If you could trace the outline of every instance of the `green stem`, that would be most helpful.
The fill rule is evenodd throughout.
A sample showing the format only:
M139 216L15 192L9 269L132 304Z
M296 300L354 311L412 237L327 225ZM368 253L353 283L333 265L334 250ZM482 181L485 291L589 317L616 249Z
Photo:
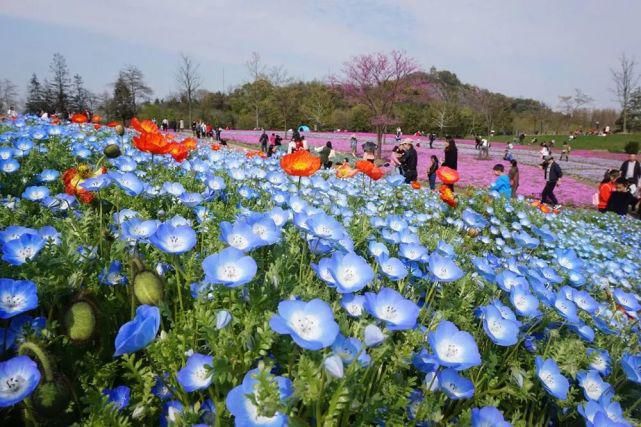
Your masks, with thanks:
M173 265L176 272L176 281L179 304L181 315L184 316L184 308L182 292L181 275L185 276L181 268L179 261L178 256L174 255L173 258Z
M641 404L641 397L635 401L631 407L626 410L626 417L630 415L635 408L640 404Z
M325 375L321 367L320 376L321 374L321 379L319 396L316 402L315 411L316 425L318 426L322 425L320 424L322 417L322 405L323 395L325 384Z
M45 376L45 381L50 382L54 380L54 376L52 367L48 357L43 349L38 345L32 342L27 341L21 344L18 350L18 354L24 355L27 350L34 354L40 363L43 369Z

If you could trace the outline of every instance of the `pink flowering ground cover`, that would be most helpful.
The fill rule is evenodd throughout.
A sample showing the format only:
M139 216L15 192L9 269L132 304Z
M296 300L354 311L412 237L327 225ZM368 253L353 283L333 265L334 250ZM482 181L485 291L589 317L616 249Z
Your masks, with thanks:
M493 160L479 160L475 155L464 154L461 146L473 145L474 141L460 140L456 144L459 145L458 168L461 179L458 185L480 187L488 187L496 178L492 171L493 166L497 163L504 163L507 172L510 162ZM586 206L591 204L592 196L596 191L596 185L590 185L579 181L571 177L565 176L555 190L555 194L561 204L566 205ZM323 133L307 132L305 136L310 148L323 146L327 140L331 141L335 150L340 153L351 153L349 138L355 134L358 140L358 152L362 153L361 144L367 141L375 141L376 135L368 133ZM539 197L545 183L543 171L540 167L519 164L520 183L518 194L530 197ZM429 143L427 138L410 136L415 141L421 141L421 147L417 148L419 157L418 162L418 172L420 180L426 180L431 155L436 155L441 162L443 158L442 142L438 143L434 149L429 149ZM242 131L231 130L223 132L223 138L247 144L258 145L260 131ZM386 135L386 143L383 147L383 159L389 159L392 149L395 144L394 135ZM582 154L573 152L576 157ZM282 136L284 132L277 132ZM283 141L285 145L289 141Z

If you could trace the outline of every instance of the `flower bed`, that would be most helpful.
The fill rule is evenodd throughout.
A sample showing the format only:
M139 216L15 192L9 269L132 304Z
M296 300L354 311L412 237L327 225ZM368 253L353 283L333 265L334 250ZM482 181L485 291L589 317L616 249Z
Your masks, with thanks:
M296 425L637 425L641 419L641 352L638 321L641 227L636 220L566 208L559 214L546 214L521 200L508 200L471 187L456 195L432 192L404 184L394 175L382 177L370 164L342 173L320 170L318 159L305 154L279 159L160 136L146 121L119 136L113 128L79 123L55 125L32 118L22 118L0 127L0 259L0 415L4 425Z

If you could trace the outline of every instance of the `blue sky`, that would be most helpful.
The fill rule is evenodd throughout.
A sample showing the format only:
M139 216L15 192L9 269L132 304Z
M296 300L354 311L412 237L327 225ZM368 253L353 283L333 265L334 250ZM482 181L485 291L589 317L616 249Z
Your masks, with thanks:
M222 73L224 68L226 87L247 81L248 77L244 64L253 51L259 52L266 65L284 67L292 77L306 79L321 78L339 71L343 62L354 54L395 49L404 50L426 69L433 65L453 71L464 81L514 96L525 96L542 100L555 108L559 97L580 88L595 99L594 106L614 106L610 73L622 51L641 62L641 35L636 22L641 14L641 2L634 0L536 0L450 0L446 1L420 0L191 0L187 2L152 0L93 2L74 0L0 0L0 55L3 59L0 78L8 78L24 90L32 71L45 78L53 52L64 54L72 73L81 73L91 91L108 91L120 68L127 64L136 65L143 71L156 96L162 97L176 90L175 73L181 51L199 61L205 87L212 90L222 89Z

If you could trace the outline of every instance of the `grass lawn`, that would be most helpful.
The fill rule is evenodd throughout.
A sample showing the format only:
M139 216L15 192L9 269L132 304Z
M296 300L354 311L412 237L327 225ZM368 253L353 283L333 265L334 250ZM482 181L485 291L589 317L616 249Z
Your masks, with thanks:
M641 134L614 134L603 137L601 136L579 136L575 138L571 145L573 149L598 150L606 150L612 152L623 152L625 144L630 141L637 141L641 143ZM566 139L567 141L567 135L537 135L538 143L554 139L556 142L555 146L559 148ZM492 137L491 141L504 142L512 140L514 136L507 136L502 135ZM526 144L535 136L529 134L525 139Z

